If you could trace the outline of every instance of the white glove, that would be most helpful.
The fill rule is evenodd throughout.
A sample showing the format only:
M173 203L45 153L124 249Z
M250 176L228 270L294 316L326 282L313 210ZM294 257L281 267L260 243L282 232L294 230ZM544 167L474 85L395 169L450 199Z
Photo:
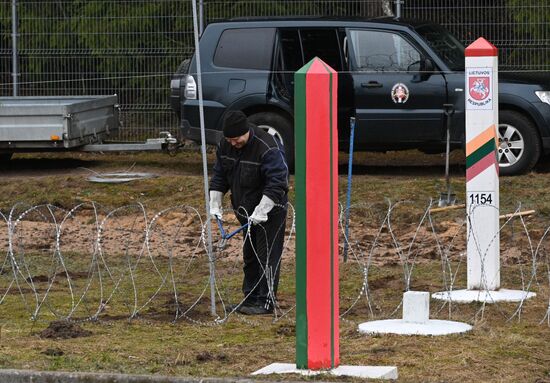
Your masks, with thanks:
M209 204L210 206L210 214L213 219L217 218L221 220L222 218L222 205L223 193L219 191L212 190L209 192L210 198Z
M274 201L265 195L263 195L261 200L254 210L254 211L250 217L250 221L254 224L262 223L268 221L268 213L272 210L275 205Z

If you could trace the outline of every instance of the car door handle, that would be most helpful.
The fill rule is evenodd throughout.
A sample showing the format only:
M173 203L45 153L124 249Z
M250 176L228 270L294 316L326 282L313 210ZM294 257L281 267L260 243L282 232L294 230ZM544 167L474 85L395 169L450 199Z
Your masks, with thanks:
M376 81L370 81L367 83L361 83L361 87L368 88L380 88L384 85Z

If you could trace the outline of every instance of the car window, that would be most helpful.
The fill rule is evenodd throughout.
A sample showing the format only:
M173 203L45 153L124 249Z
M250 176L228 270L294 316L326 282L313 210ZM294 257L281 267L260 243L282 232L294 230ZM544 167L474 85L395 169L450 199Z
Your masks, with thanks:
M281 57L282 61L280 70L291 71L293 72L299 70L304 64L301 49L299 33L297 29L281 29L279 34L280 38Z
M463 71L465 62L464 57L464 47L461 42L448 31L439 25L428 24L417 27L416 30L425 40L428 44L449 67L451 70L458 71Z
M247 28L245 29L228 29L223 32L218 43L214 56L214 65L222 67L264 70L269 70L271 65L271 60L273 49L273 43L275 32L275 28Z
M351 52L354 56L357 69L367 71L416 71L420 70L420 62L421 56L417 49L399 34L372 30L350 30L349 35L351 42Z
M305 64L315 57L319 57L336 71L343 71L342 66L339 42L338 41L337 29L301 29L300 34L303 50L304 60Z

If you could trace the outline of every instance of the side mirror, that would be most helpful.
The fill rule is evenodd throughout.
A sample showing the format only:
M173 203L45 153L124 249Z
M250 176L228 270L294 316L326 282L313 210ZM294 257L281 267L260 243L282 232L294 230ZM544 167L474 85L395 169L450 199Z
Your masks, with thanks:
M419 82L428 80L435 70L435 66L433 62L430 58L422 58L419 62L419 68L420 66L418 73L413 76L412 82Z
M422 61L423 66L422 64L421 66L423 71L429 72L433 72L435 70L435 66L433 62L430 58L424 58Z

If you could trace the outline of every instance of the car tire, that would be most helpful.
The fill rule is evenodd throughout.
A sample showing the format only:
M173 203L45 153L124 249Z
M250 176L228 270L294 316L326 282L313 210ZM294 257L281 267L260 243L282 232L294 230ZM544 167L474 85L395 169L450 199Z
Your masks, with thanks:
M497 151L497 155L500 171L500 175L515 175L524 173L531 170L535 166L539 159L542 151L541 143L537 129L531 120L524 115L516 111L504 110L499 113L498 144Z
M289 119L277 113L271 112L261 112L253 114L248 117L249 121L254 124L279 138L285 149L285 155L289 170L292 170L294 166L294 137L292 125Z
M0 162L8 162L12 157L13 153L0 153Z

